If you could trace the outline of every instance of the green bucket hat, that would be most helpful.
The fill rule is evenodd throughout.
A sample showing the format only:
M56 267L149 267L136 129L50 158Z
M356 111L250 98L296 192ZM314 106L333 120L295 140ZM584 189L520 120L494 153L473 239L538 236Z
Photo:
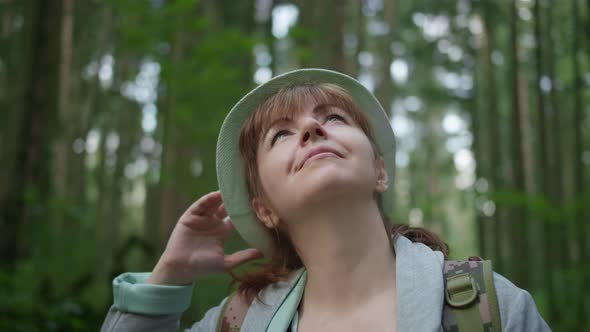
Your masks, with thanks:
M271 236L267 229L257 219L254 212L251 208L244 169L245 165L239 150L239 138L242 125L255 109L263 102L283 88L301 85L330 83L336 85L344 89L351 95L368 118L380 153L384 160L390 183L389 189L381 195L382 200L381 204L382 212L387 216L391 215L393 206L393 184L395 165L395 137L389 120L381 105L372 93L354 78L338 72L322 69L301 69L279 75L260 85L243 97L231 110L226 117L221 127L217 143L216 160L217 180L224 204L230 218L236 230L249 245L262 251L267 257L271 254L273 249Z

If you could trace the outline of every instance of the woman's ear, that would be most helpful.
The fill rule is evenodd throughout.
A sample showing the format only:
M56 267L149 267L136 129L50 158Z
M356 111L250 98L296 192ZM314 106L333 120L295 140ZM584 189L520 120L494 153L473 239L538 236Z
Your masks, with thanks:
M277 228L278 224L278 218L276 215L261 199L256 198L252 200L252 206L258 218L266 227L270 229Z
M376 162L377 179L375 190L380 193L382 193L386 191L389 187L389 181L388 176L383 158L379 157L380 158L377 158L375 162Z

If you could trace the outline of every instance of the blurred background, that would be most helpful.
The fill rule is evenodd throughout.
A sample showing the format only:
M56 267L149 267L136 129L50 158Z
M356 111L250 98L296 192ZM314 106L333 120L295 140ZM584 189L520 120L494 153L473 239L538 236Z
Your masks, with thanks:
M389 114L398 144L394 221L436 230L450 244L453 258L464 259L473 254L492 259L496 270L532 293L542 314L555 331L590 330L589 206L590 123L590 1L510 0L423 0L295 0L291 1L171 0L131 1L99 0L0 0L0 331L97 331L112 301L111 278L125 271L151 271L179 215L198 197L216 189L215 152L218 131L227 112L248 90L280 73L302 67L320 67L339 70L357 78L376 94ZM229 276L218 276L201 281L182 323L186 326L229 293ZM237 235L228 244L229 252L245 246Z

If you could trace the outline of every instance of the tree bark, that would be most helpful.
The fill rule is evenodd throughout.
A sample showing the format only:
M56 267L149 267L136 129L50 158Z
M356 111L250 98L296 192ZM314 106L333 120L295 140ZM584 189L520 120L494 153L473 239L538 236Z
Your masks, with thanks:
M63 14L61 19L62 25L60 33L60 47L61 51L59 63L58 107L56 128L58 128L52 150L54 158L52 183L55 190L55 199L63 202L63 206L71 208L54 209L52 216L52 226L59 231L66 229L74 234L79 225L79 216L72 211L82 210L86 203L86 196L84 190L84 181L85 173L84 161L86 156L85 141L87 133L85 126L82 122L82 108L74 106L79 94L80 77L71 73L76 70L73 53L74 15L74 0L62 0ZM76 143L78 150L73 150Z
M395 16L395 1L391 0L389 1L385 1L383 5L383 21L388 25L390 32L382 36L379 51L382 61L382 67L378 74L381 79L379 84L376 90L376 94L388 115L391 115L391 107L393 96L393 91L394 87L390 71L390 67L393 60L393 54L391 49L391 45L393 41L393 31Z
M345 6L341 2L337 1L333 1L331 10L333 10L334 16L334 30L331 35L330 48L332 61L331 63L333 67L336 71L345 72L346 70L346 60L344 54L344 30L345 10Z
M579 52L580 47L579 42L580 38L579 29L581 28L579 24L579 6L577 0L573 0L572 10L573 24L572 64L574 81L573 92L574 96L573 119L572 125L574 138L573 151L574 160L573 165L573 171L574 197L576 198L575 215L576 224L578 229L575 231L577 238L575 252L575 258L576 262L580 263L584 252L588 252L586 235L583 208L581 201L584 194L584 185L585 181L584 172L584 165L582 160L583 150L583 138L582 127L584 123L584 117L582 93L584 89L581 74L582 70L580 65Z
M48 144L53 138L52 128L57 106L57 92L55 88L58 84L57 66L54 65L59 62L59 34L52 33L61 26L61 9L60 2L45 0L31 4L31 28L29 53L25 57L29 70L26 74L26 78L21 122L18 129L19 133L18 149L15 166L11 179L9 195L5 199L2 210L6 228L3 232L2 247L2 259L10 264L19 258L27 255L30 243L27 229L37 222L43 222L49 213L48 206L50 190L49 172L50 158Z
M299 60L303 67L317 67L335 70L341 72L345 72L347 68L346 61L344 54L344 30L345 6L340 2L333 0L326 1L300 0L300 6L301 10L300 17L301 26L305 32L306 36L297 42L303 48L305 56ZM307 34L313 31L317 34L311 39Z
M298 61L303 68L317 66L317 58L314 54L314 47L312 39L308 35L309 31L314 31L315 27L314 13L318 11L316 2L312 0L298 0L299 8L300 9L299 14L298 25L302 28L304 33L302 37L296 39L297 48L300 48ZM273 59L275 63L275 70L278 62L273 55Z
M176 222L182 211L185 201L179 192L174 170L178 165L181 156L180 147L180 139L177 132L174 128L176 127L175 93L173 84L168 81L169 90L165 104L165 108L161 109L163 130L162 135L162 164L160 180L161 186L161 199L159 237L160 248L164 247ZM178 69L184 59L185 47L185 34L184 27L180 24L175 36L170 69L173 74Z
M570 223L571 241L573 260L576 272L574 280L573 291L571 295L575 298L574 305L577 309L576 316L579 323L581 324L585 315L585 302L583 298L575 293L578 289L582 289L590 282L590 278L581 271L584 269L585 255L590 248L587 248L587 221L585 218L585 208L583 203L584 197L584 186L585 182L584 169L584 165L582 159L583 149L583 138L582 127L584 123L583 98L582 99L583 86L579 54L580 45L579 44L580 37L579 33L580 25L578 0L572 0L572 27L573 32L572 55L572 65L574 81L573 84L573 116L572 120L573 136L573 167L572 172L573 178L574 220Z
M498 101L498 94L496 86L496 77L492 55L496 47L495 34L495 29L496 21L494 15L494 11L493 4L487 3L484 8L484 32L487 37L486 58L485 75L489 83L488 90L488 112L487 110L488 135L487 144L488 144L490 175L488 182L488 191L491 197L502 187L502 165L500 145L497 141L501 138L499 125L501 121L500 117ZM496 269L503 272L505 266L502 253L502 238L504 233L503 210L500 204L496 204L496 210L493 216L488 217L490 220L494 254L493 258Z
M546 99L540 85L544 75L544 60L542 19L541 0L536 0L534 6L534 31L536 44L535 51L535 62L536 72L535 78L536 104L537 108L536 112L537 142L538 150L537 175L537 192L543 198L546 203L550 202L550 185L549 181L550 177L550 167L548 145L547 139L548 127L546 124ZM550 315L556 312L552 266L551 252L554 250L550 225L549 221L547 217L541 217L538 232L542 235L543 241L537 246L542 254L544 268L550 270L546 273L536 273L540 278L541 284L547 295Z
M348 1L347 6L347 23L345 26L346 31L348 31L348 35L354 36L355 40L354 49L349 49L346 60L346 72L353 77L358 77L358 54L363 47L364 23L364 16L362 12L362 6L361 1Z
M12 0L5 0L4 3L5 10L2 16L0 30L0 38L5 39L9 37L12 32L13 22L13 20L14 16L12 11L8 9L12 4Z
M57 195L65 198L68 192L68 176L77 176L77 174L68 174L68 162L69 156L72 152L72 145L74 137L71 134L76 123L72 123L72 117L70 107L70 82L72 58L73 17L73 0L62 0L63 12L62 18L61 41L61 51L59 81L58 108L59 120L58 126L62 129L55 147L55 169L54 184Z
M522 98L521 93L519 57L518 36L518 19L516 0L512 0L511 5L510 33L511 39L511 64L512 86L512 114L511 125L512 141L511 146L512 172L514 189L520 194L526 196L527 194L525 183L524 162L523 157L525 153L522 149L523 144L522 125L522 116L523 112L521 102ZM511 265L515 268L514 281L519 287L528 288L527 241L527 215L524 206L520 205L513 208L512 218L511 222L512 250L513 255Z
M13 28L15 16L21 16L25 22L29 22L29 18L23 10L15 5L12 0L7 0L4 4L3 12L1 17L2 31L0 35L0 58L4 64L0 78L0 123L0 202L4 202L9 191L9 186L14 169L14 162L16 153L17 129L14 124L20 122L23 98L22 93L24 83L22 72L26 71L28 64L22 62L22 55L26 50L24 46L25 33L29 33L28 23L21 31L15 32ZM4 229L2 216L0 218L0 228Z
M468 108L470 116L470 127L473 137L471 148L473 152L476 163L475 172L475 178L477 182L481 179L489 179L489 172L486 166L486 157L490 154L486 151L485 138L485 134L486 126L479 125L483 123L482 110L487 110L487 101L484 96L488 93L486 85L485 87L487 62L488 54L488 41L487 30L483 28L481 38L482 47L473 51L473 57L477 60L472 70L474 81L475 83L473 89L474 93L471 99L472 104ZM488 256L491 252L488 239L492 234L488 229L488 224L484 215L475 208L474 218L476 229L478 248L478 255L482 257ZM479 193L474 187L474 195L477 199L483 193ZM477 17L483 22L481 15Z

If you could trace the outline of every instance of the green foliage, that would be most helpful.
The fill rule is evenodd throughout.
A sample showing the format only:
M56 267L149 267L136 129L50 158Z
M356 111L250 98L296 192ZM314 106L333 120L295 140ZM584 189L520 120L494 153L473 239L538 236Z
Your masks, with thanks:
M52 280L34 267L30 262L22 262L16 272L0 271L0 330L21 331L95 331L104 317L104 307L97 308L87 303L76 293L58 296L52 293L52 283L61 282L57 280Z
M583 33L574 31L570 17L577 13L579 26L588 27L590 8L578 0L579 12L573 12L572 2L517 1L517 49L512 49L512 1L394 1L394 17L387 17L381 2L293 2L300 10L297 22L281 40L272 35L271 28L281 22L269 12L264 14L255 1L209 0L100 1L74 2L71 58L67 58L65 39L56 38L62 57L51 68L69 71L69 97L63 99L71 114L59 123L34 123L39 128L50 127L48 141L25 141L19 130L36 110L23 110L24 95L32 75L27 51L39 41L31 38L33 0L3 2L0 17L0 200L3 210L16 163L25 151L51 151L40 170L53 175L50 183L28 183L21 198L27 221L0 219L1 229L20 229L19 234L2 237L18 258L0 251L0 331L97 331L112 300L111 279L124 271L149 271L157 260L171 228L183 209L200 195L216 189L215 152L218 131L227 112L253 86L259 70L277 74L303 65L346 66L338 69L369 83L395 121L406 123L397 141L402 161L396 175L395 221L422 225L441 233L459 260L476 253L493 260L498 272L511 276L519 265L528 267L522 286L530 290L543 314L555 330L583 330L590 314L589 266L583 257L590 248L587 240L590 199L588 161L577 164L580 156L588 160L587 107L581 109L581 123L576 122L574 95L579 94L582 106L588 104L589 49ZM218 276L199 281L191 307L183 317L183 326L188 326L229 293L229 276ZM153 98L140 98L124 93L129 86L150 86L141 71L145 64L157 64L159 70L150 92ZM519 146L527 161L525 189L516 186L513 146ZM520 95L523 138L513 138L514 97ZM392 60L405 63L407 78L392 79ZM67 173L60 174L59 151L59 142L65 142ZM513 238L516 229L530 254L523 258ZM232 252L246 246L237 235L228 242L227 251ZM512 62L516 58L523 85L515 85ZM577 40L580 72L574 72L573 42ZM461 128L449 131L445 124L451 114ZM575 130L582 131L582 147L573 145ZM346 5L339 22L332 4ZM55 79L49 87L34 87L62 91L62 83ZM579 179L574 166L583 168ZM547 152L547 166L540 157ZM534 5L541 4L538 18ZM544 134L547 147L539 142ZM575 77L584 78L577 87Z

